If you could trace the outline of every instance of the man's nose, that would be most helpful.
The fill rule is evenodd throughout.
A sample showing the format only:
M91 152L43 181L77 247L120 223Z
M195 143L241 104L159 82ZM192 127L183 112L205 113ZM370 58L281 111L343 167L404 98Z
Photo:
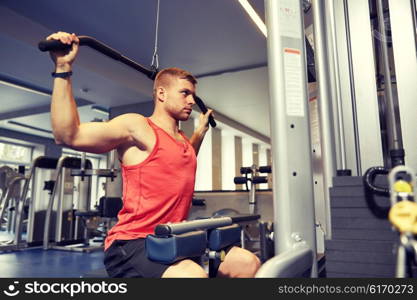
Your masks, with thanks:
M190 96L188 98L187 96L188 104L194 105L196 102L195 103L195 98L194 97L196 96L192 95L188 95Z

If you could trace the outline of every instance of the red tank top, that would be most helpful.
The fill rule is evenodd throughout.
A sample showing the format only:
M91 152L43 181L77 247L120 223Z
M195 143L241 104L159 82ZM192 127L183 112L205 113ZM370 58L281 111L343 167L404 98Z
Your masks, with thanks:
M156 225L169 222L180 222L187 218L194 190L196 166L196 156L193 148L186 137L181 133L185 142L176 140L161 128L154 124L151 120L147 119L149 124L154 130L156 137L156 143L150 155L142 162L136 165L122 165L123 193L123 207L118 215L118 221L108 233L105 242L105 250L109 247L114 240L126 240L144 237L153 233Z

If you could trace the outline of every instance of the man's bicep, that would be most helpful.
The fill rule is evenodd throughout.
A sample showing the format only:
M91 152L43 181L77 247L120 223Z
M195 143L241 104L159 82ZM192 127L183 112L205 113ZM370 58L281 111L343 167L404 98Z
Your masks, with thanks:
M77 150L96 153L100 153L107 152L118 147L121 144L128 141L130 137L129 130L124 122L120 120L114 120L116 121L100 122L89 122L80 124L76 134L70 147Z

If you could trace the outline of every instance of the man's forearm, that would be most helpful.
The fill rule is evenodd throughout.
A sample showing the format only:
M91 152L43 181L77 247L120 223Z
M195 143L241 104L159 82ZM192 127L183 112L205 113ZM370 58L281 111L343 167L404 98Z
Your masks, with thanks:
M75 100L73 96L71 78L55 78L52 95L51 110L51 116L53 133L56 141L58 143L70 144L77 131L80 122ZM58 73L66 72L70 71L70 66L66 65L64 66L57 66L56 71Z
M195 151L196 155L198 155L199 150L202 143L204 139L206 132L206 130L196 130L190 139L190 143L191 143Z

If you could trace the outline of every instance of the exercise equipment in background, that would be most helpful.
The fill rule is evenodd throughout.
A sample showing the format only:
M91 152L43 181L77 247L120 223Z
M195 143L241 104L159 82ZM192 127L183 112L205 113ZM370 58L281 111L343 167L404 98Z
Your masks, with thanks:
M268 173L266 174L272 173L270 166L262 166L258 168L255 164L250 167L240 167L240 173L245 176L234 177L234 184L245 184L246 190L249 191L249 213L256 213L256 185L259 184L268 182L268 176L257 176L258 173Z

